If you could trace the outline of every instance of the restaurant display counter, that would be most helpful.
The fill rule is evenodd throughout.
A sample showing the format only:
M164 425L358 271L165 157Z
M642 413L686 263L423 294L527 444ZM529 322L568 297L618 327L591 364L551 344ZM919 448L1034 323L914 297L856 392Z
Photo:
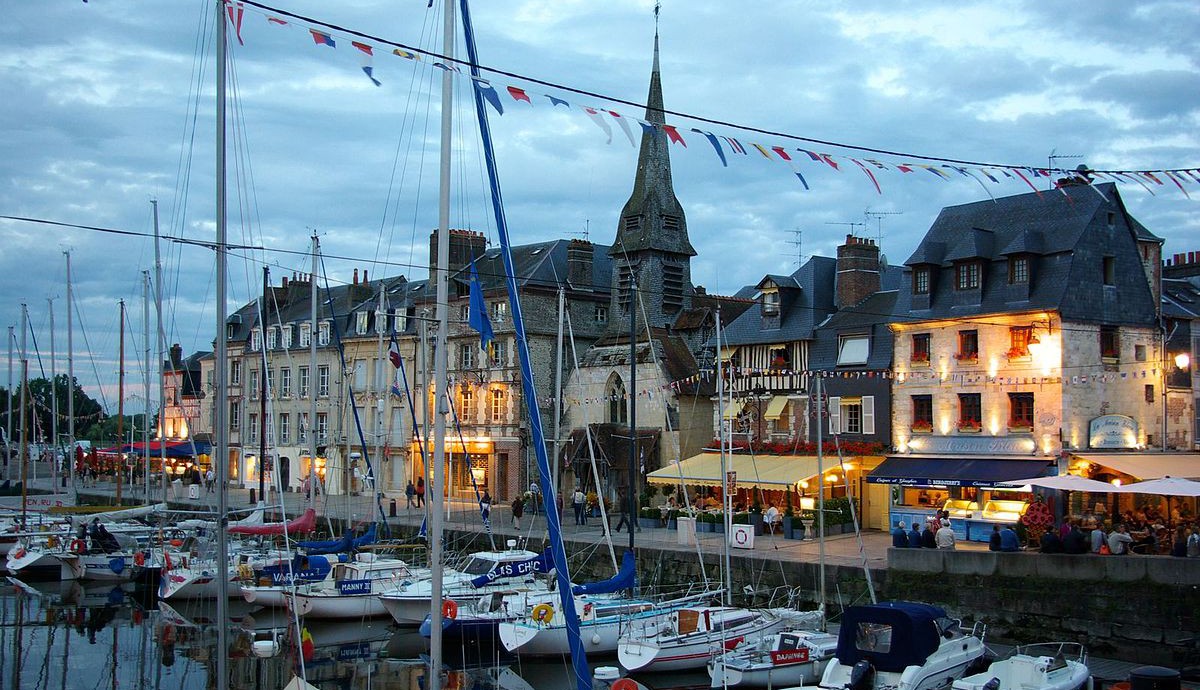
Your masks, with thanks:
M1017 522L1028 506L1032 494L994 491L983 489L954 489L946 490L905 488L900 491L897 503L891 507L892 527L898 521L903 521L907 530L916 522L922 531L926 522L932 518L939 509L949 512L952 528L957 539L983 542L987 542L992 534L994 525L1011 525ZM940 502L926 503L931 498Z

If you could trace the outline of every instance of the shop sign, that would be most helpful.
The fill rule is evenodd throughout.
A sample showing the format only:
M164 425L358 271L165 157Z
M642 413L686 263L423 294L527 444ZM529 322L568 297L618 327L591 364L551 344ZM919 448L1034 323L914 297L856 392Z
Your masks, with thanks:
M1114 414L1097 417L1089 421L1089 448L1096 449L1128 449L1137 447L1138 433L1138 424L1133 418L1123 415Z
M1037 447L1036 442L1032 437L1020 436L983 437L972 436L968 437L952 436L916 436L908 441L909 450L916 453L949 454L1024 455L1036 455Z
M736 471L726 471L725 495L732 496L736 495L737 489L737 475Z

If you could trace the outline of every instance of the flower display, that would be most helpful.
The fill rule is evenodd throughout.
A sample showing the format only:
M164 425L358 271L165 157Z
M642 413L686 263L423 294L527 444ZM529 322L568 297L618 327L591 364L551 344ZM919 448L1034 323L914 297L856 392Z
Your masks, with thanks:
M1029 543L1033 544L1040 543L1041 536L1053 526L1053 517L1049 507L1040 496L1036 496L1020 519L1021 524L1025 527L1028 534Z

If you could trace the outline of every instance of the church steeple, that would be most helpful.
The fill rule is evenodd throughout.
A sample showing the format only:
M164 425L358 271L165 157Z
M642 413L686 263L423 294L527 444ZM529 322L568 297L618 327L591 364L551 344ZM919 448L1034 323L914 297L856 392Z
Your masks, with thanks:
M643 128L641 143L633 189L620 215L614 244L610 251L614 261L612 327L618 328L628 308L630 280L635 277L640 287L653 287L641 293L652 327L671 325L679 311L690 307L693 288L690 278L690 258L697 254L689 241L684 211L674 192L672 181L668 137L662 126L666 124L661 83L659 40L656 8L656 26L652 67L645 120L656 126Z

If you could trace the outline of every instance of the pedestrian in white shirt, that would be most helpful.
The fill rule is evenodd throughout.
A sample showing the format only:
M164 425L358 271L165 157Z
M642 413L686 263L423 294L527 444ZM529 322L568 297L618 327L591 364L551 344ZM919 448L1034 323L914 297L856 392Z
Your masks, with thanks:
M937 531L935 535L935 541L938 549L954 550L956 538L953 530L950 525L948 520L943 520L942 525Z

